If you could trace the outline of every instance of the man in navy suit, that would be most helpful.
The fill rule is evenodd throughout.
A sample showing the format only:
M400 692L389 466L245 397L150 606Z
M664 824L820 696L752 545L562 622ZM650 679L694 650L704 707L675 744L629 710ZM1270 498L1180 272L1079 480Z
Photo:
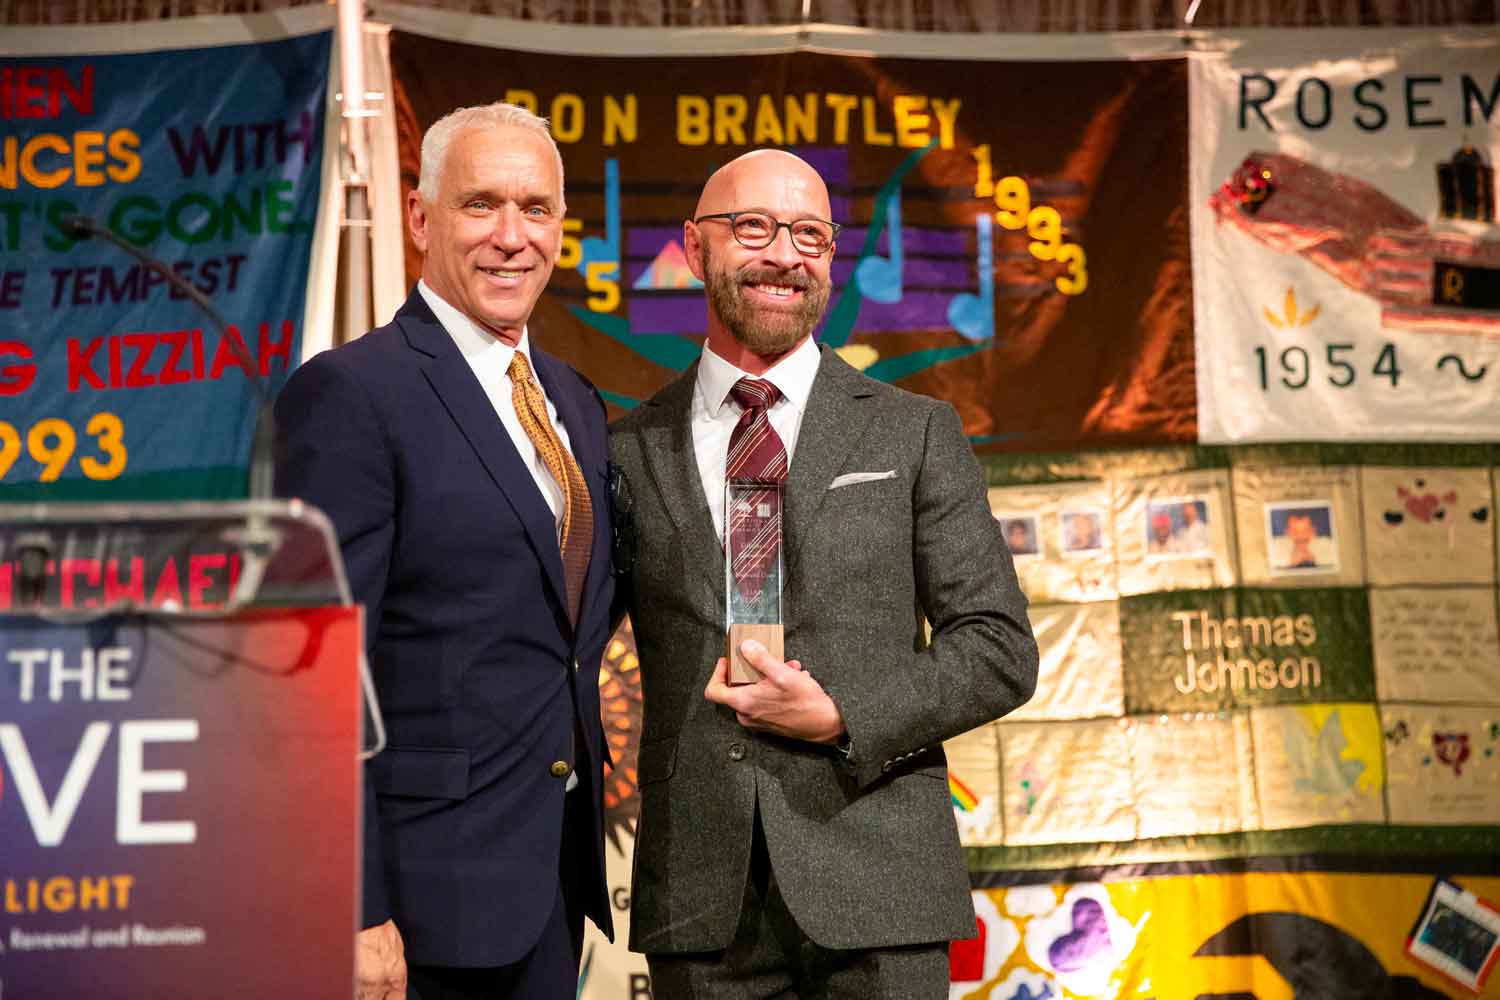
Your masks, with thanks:
M278 398L278 493L314 503L332 517L356 601L364 605L368 654L388 732L388 747L365 767L363 922L357 949L359 998L398 998L408 994L426 1000L453 998L571 998L575 995L583 916L612 933L602 850L601 731L596 676L609 628L612 593L604 404L587 380L531 344L526 325L562 246L563 164L544 120L507 104L459 109L433 125L423 140L420 183L407 205L412 240L425 256L421 281L391 323L301 366Z

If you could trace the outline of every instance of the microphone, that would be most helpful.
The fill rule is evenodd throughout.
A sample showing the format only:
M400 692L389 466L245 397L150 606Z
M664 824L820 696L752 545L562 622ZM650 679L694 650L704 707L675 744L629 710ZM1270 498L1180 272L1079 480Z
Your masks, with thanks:
M274 412L266 381L241 338L228 336L228 324L201 291L160 260L149 255L105 225L88 216L74 213L61 219L61 229L78 241L96 237L116 247L164 279L166 283L189 299L208 319L222 340L227 340L232 351L247 373L256 395L257 413L252 439L247 486L248 511L244 530L227 534L228 539L242 547L243 567L235 592L229 599L231 607L251 603L257 593L270 556L280 544L280 533L270 527L264 507L273 499L275 431Z
M94 219L81 215L70 215L61 219L61 226L65 233L77 240L97 237L117 247L160 276L176 290L191 300L210 320L220 335L224 336L228 325L203 293L163 262L146 254L139 248ZM265 390L259 379L259 372L248 352L238 339L230 343L239 361L243 363L246 371L254 373L254 382L258 396L264 401Z
M50 535L43 530L19 533L12 542L17 556L16 602L18 608L41 607L45 594L47 565L54 557L54 544Z

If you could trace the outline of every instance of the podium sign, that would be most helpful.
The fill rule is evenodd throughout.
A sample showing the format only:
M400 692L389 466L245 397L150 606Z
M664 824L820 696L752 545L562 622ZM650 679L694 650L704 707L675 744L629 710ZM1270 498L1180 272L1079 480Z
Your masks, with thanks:
M79 623L26 614L0 618L0 997L331 997L351 995L357 866L360 612L351 606L310 609L248 609L224 618L195 620L150 614L112 614Z

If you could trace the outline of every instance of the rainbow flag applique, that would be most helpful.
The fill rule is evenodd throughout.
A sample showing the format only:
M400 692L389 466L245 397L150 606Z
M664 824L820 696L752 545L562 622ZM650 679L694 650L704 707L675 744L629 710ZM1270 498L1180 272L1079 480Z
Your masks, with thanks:
M953 807L963 812L972 813L978 806L978 797L959 779L950 771L948 775L948 786Z

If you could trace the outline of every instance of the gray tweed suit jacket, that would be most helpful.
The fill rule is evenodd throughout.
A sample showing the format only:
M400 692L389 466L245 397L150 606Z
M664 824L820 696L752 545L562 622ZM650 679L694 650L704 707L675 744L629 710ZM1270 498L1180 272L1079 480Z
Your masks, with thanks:
M835 749L746 730L729 710L704 700L703 690L725 643L724 560L698 473L689 422L697 365L611 428L611 456L630 490L635 559L621 581L626 610L632 614L642 673L644 716L638 771L641 800L631 912L631 948L653 954L727 948L736 930L750 856L754 816L759 808L773 870L790 911L811 940L830 949L863 949L970 937L976 925L947 785L943 740L1000 717L1025 702L1034 688L1039 657L1010 555L987 504L981 472L952 406L868 379L825 348L799 433L785 495L785 655L799 660L839 704L853 743L848 761ZM836 477L863 472L895 474L834 487Z

